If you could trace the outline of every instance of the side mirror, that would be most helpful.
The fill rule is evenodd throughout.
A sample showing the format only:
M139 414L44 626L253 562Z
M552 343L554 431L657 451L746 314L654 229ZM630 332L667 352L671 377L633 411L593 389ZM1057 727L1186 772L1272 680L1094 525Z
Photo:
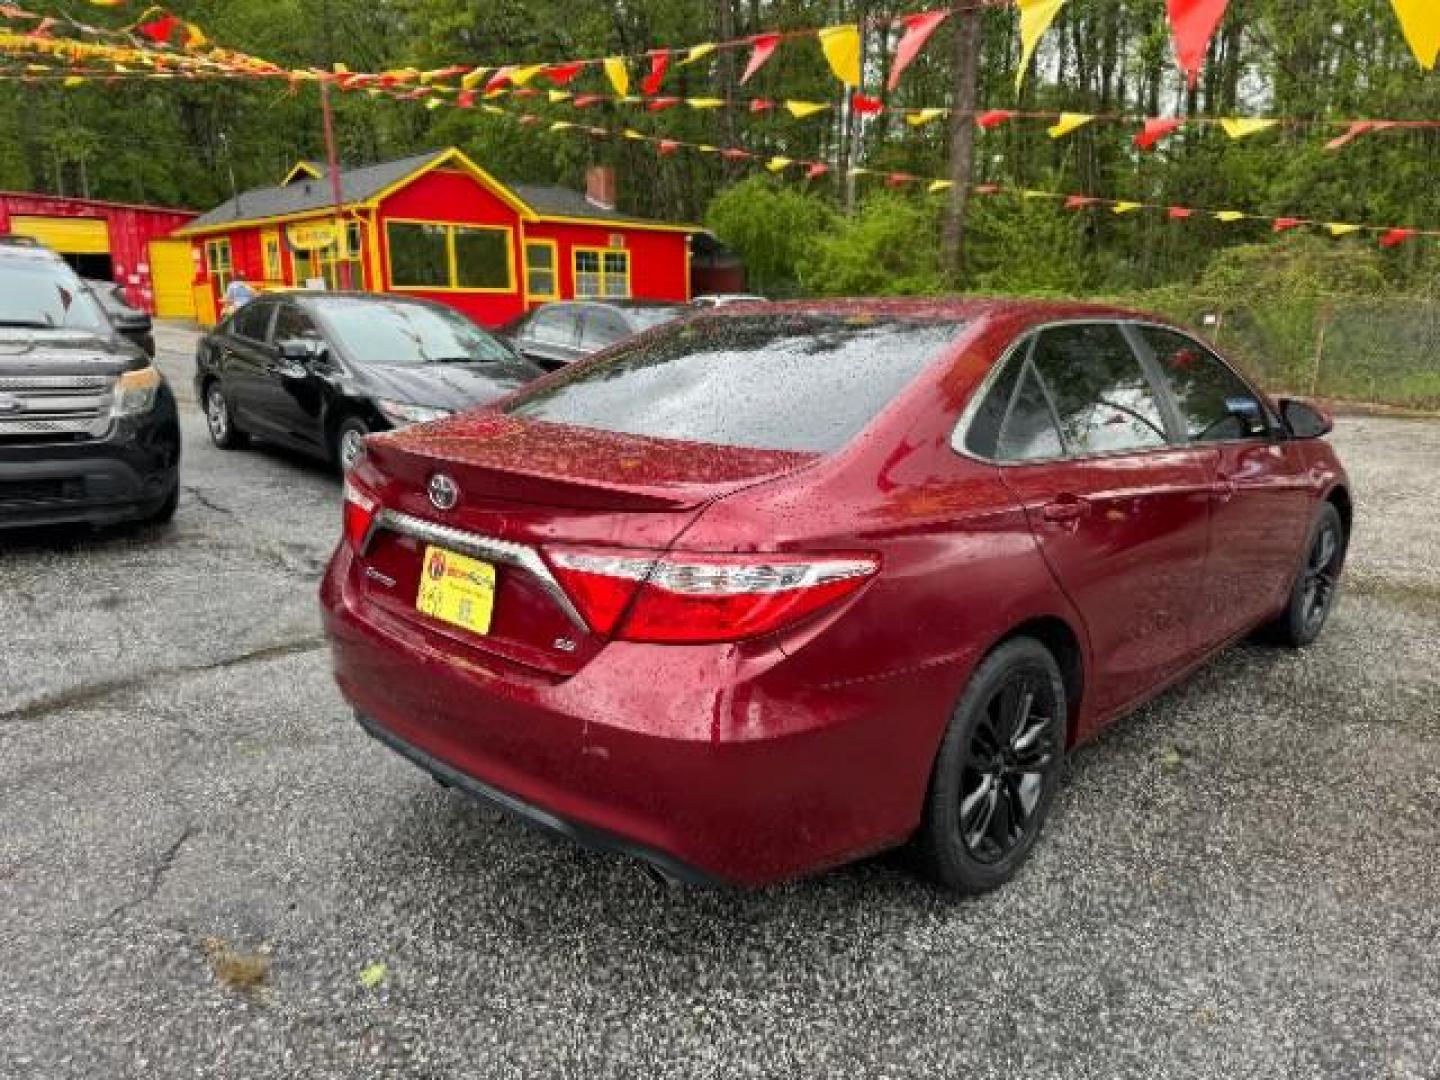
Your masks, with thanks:
M123 334L144 334L153 332L153 323L151 318L147 313L138 311L117 315L114 320L116 329Z
M307 365L321 358L325 351L324 343L315 338L295 338L279 342L277 346L280 357L284 360L301 365Z
M1301 439L1319 438L1329 434L1333 429L1333 419L1327 411L1316 405L1302 400L1286 398L1280 400L1279 405L1282 419L1288 431L1294 438Z

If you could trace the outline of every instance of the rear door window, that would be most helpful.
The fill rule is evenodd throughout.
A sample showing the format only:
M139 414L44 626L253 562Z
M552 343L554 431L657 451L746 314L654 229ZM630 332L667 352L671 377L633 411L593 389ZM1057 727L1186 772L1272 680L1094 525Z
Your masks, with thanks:
M1267 412L1260 399L1240 377L1210 351L1188 336L1159 327L1141 326L1138 331L1151 350L1173 397L1188 437L1193 442L1211 442L1267 436L1269 429Z
M311 339L321 337L309 316L295 305L287 303L279 306L273 330L273 339L276 343L302 339Z
M232 321L232 333L256 343L265 343L268 339L271 318L275 308L274 304L252 301L239 310Z
M1019 386L1004 422L997 448L997 459L1005 461L1031 461L1057 458L1063 456L1064 450L1054 413L1032 365L1027 362Z
M768 449L821 452L837 450L857 434L960 334L960 321L800 314L706 318L681 324L641 345L624 347L602 362L588 364L515 400L507 409L512 414L546 421L652 437Z
M541 309L534 314L524 335L534 343L564 347L575 347L578 339L578 319L575 309L567 307L549 307Z
M623 340L631 334L630 328L619 313L603 308L590 308L585 311L581 325L580 348L587 353L597 351Z
M1167 446L1169 437L1157 395L1139 361L1119 327L1110 323L1064 325L1042 331L1031 361L1053 405L1066 452L1072 456L1102 455Z

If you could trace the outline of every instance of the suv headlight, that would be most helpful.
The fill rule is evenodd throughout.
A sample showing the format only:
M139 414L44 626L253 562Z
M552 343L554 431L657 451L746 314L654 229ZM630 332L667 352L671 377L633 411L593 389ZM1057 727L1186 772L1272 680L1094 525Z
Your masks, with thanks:
M163 380L158 370L152 365L142 369L123 373L117 382L114 394L114 414L117 418L134 416L145 413L155 405Z
M417 405L385 399L377 399L376 404L382 415L394 425L401 426L443 419L452 415L450 410Z

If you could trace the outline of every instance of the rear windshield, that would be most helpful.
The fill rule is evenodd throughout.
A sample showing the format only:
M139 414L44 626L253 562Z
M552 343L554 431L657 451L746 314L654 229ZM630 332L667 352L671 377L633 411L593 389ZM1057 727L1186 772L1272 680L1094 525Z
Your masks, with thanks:
M678 327L666 335L570 370L560 379L514 399L506 411L521 417L636 435L766 449L824 453L838 449L855 436L960 333L962 322L892 318L770 314L698 320Z

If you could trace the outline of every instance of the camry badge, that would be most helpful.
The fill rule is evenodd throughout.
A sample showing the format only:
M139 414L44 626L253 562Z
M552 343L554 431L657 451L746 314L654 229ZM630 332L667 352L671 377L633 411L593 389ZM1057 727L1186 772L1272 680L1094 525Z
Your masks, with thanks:
M431 502L438 510L448 511L456 505L459 495L459 489L457 483L448 475L441 473L437 473L430 478L428 485L428 495Z

